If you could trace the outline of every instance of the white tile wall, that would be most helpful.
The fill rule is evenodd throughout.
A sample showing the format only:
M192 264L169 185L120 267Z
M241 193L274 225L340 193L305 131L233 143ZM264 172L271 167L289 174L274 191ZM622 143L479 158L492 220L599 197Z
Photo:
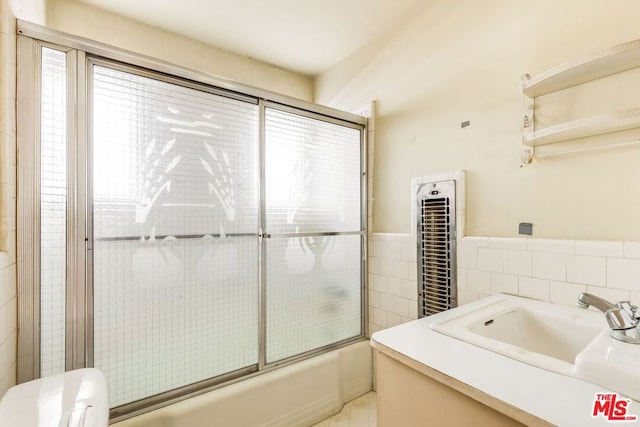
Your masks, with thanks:
M475 292L486 295L490 294L491 284L491 273L486 271L482 271L473 269L467 270L467 277L466 282L467 286L467 290Z
M503 293L507 293L516 294L518 291L518 276L499 273L492 273L490 280L490 294Z
M598 286L605 286L606 282L606 258L602 257L581 255L566 255L567 267L567 281L575 283L588 284Z
M579 284L563 282L550 281L550 290L549 301L553 303L557 303L565 305L575 305L577 297L581 292L587 292L587 286L583 284Z
M491 272L503 272L504 260L504 252L502 249L482 248L478 248L478 269Z
M471 246L458 247L458 258L457 263L460 268L474 269L478 269L478 248Z
M510 274L522 276L531 276L532 272L532 253L526 250L518 250L506 249L504 252L504 272Z
M575 241L571 240L564 240L542 239L527 239L527 250L537 252L560 253L575 253Z
M526 277L519 277L518 282L518 293L519 295L543 301L549 301L550 285L549 280Z
M624 242L623 248L624 252L624 257L627 258L640 258L640 242Z
M578 294L582 292L589 292L614 302L629 299L640 304L640 242L606 242L517 238L465 237L458 240L458 303L462 305L490 295L503 292L575 307ZM369 247L377 248L375 253L369 253L369 333L417 318L416 246L413 234L400 234L371 233Z
M367 210L367 223L369 235L372 233L373 227L373 219L372 215L374 202L373 201L373 187L375 143L375 121L377 105L375 101L372 101L369 105L360 110L360 114L364 117L368 118L367 139L367 160L366 164L367 172L367 193L368 197ZM371 248L369 248L369 254L371 254Z
M624 242L594 241L576 241L576 255L590 255L606 257L622 257L624 252Z
M631 259L607 258L607 285L619 288L631 290L640 290L640 260Z
M16 74L16 60L16 21L10 9L8 0L0 0L0 51L2 55L0 66L0 212L0 397L12 386L16 384L17 338L16 260L16 154L15 110L16 90L15 80Z
M535 252L533 255L533 277L563 281L566 280L566 254L547 252Z
M416 248L414 237L410 234L395 234L371 233L369 238L370 244L374 249L368 256L369 272L368 276L369 284L368 298L369 318L369 334L385 328L397 325L417 318L417 293Z
M631 299L640 303L640 242L584 241L523 238L466 237L458 241L458 268L459 303L464 304L490 294L504 292L562 304L575 306L578 293L590 292L614 302ZM502 272L498 271L502 257Z

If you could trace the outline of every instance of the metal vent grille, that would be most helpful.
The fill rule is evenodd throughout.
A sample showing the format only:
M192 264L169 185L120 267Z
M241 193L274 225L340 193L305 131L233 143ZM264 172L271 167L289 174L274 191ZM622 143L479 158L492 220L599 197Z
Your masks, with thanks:
M457 297L455 255L455 185L453 181L424 184L419 190L417 203L418 249L419 316L422 317L444 311L457 306Z

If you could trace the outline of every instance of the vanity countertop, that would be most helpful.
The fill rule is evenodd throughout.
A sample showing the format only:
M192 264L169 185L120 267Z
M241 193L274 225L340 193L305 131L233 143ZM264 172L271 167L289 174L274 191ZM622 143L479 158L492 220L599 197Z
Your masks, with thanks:
M606 388L577 379L538 368L431 330L429 326L432 322L447 320L459 315L460 311L490 302L492 297L474 303L374 333L370 343L376 350L413 368L527 425L590 426L614 425L619 422L606 420L601 414L593 418L594 402L598 393L614 393ZM623 422L624 425L640 425L640 403L632 400L627 408L627 415L634 415L638 417L636 422ZM627 399L620 394L618 399Z

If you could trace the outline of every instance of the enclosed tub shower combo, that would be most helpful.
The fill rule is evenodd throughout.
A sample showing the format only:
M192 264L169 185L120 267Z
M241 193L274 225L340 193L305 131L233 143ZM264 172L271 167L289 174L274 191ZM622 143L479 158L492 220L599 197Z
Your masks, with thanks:
M26 250L19 265L20 317L19 382L78 368L96 367L106 374L112 419L119 419L245 377L363 339L366 219L364 118L227 82L137 55L21 22L19 44L20 92L20 177L24 186L18 201L19 214L27 225L19 231L19 245Z

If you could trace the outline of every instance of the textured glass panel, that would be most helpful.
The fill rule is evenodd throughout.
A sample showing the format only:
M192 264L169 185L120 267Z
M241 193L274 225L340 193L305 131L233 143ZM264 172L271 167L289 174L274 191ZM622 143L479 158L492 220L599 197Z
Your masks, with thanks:
M266 143L265 172L266 194L266 228L269 233L333 231L357 231L361 229L361 219L360 130L350 128L267 108L265 125Z
M361 238L357 235L268 239L267 245L267 363L273 362L359 335L361 330Z
M65 337L66 231L67 179L66 161L67 145L66 136L67 82L65 53L47 48L42 48L41 123L41 151L40 164L41 180L40 209L41 225L40 316L40 325L41 377L65 371Z
M94 365L104 371L108 381L110 405L116 406L256 364L258 355L258 299L257 232L258 214L257 151L258 109L255 105L100 66L94 66L93 200L94 206L94 340Z
M200 238L151 242L135 240L121 241L95 241L94 279L96 284L94 365L104 372L108 380L110 406L115 406L233 371L256 363L258 351L257 336L257 247L255 238L204 239Z

